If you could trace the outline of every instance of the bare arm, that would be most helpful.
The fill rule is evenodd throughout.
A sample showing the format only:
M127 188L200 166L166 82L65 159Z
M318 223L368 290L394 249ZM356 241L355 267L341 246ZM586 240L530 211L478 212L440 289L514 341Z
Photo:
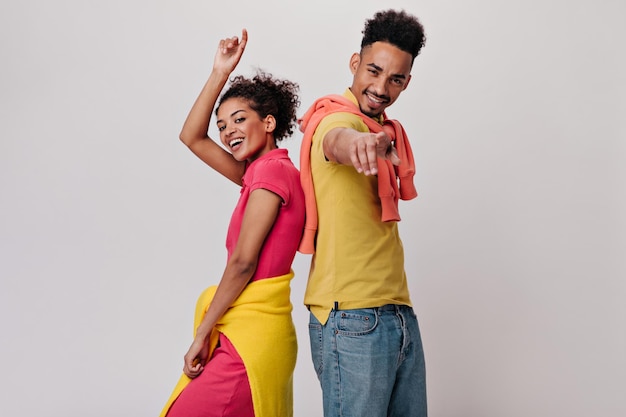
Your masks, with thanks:
M207 340L214 326L245 288L256 270L259 255L263 244L276 219L282 200L277 194L264 189L257 189L252 192L249 198L244 215L238 241L226 267L212 302L203 320L196 330L196 336L184 359L184 373L192 379L201 373L208 358Z
M377 157L390 160L395 165L400 165L400 160L389 136L383 132L376 133L362 132L349 128L334 128L325 135L323 142L323 150L327 159L340 164L353 166L357 171L366 175L376 175L378 171Z
M217 143L208 136L209 125L212 113L218 98L230 75L238 63L244 51L248 37L247 31L243 28L241 39L234 37L221 40L216 53L211 73L188 115L179 137L182 142L189 147L191 151L207 164L232 181L240 185L245 167L245 162L236 160Z

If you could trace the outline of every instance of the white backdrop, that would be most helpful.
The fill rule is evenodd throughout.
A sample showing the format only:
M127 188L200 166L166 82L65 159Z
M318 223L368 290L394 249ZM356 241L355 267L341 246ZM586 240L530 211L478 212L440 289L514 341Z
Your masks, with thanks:
M203 165L177 139L183 120L209 72L218 39L249 29L250 42L237 72L250 75L257 66L300 83L303 113L317 95L341 92L349 85L348 56L358 49L363 22L376 11L393 5L419 15L427 31L427 46L415 62L412 82L388 114L404 122L416 152L418 199L401 204L401 231L407 254L406 268L426 350L431 417L624 416L626 379L626 225L625 16L626 3L618 0L332 1L299 2L242 0L237 2L138 0L81 1L8 0L0 4L0 414L7 416L157 416L181 372L182 358L191 340L193 305L200 290L217 282L224 267L226 226L239 190ZM295 416L321 416L321 393L310 362L306 313L302 300L310 257L297 255L292 297L300 347L295 379ZM301 133L286 143L296 160Z

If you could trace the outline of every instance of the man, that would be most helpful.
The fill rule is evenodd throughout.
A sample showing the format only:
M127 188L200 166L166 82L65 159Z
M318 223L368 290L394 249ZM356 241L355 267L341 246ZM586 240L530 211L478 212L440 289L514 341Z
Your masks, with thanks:
M300 163L301 177L307 200L307 223L300 251L314 254L304 301L310 311L310 333L313 362L322 387L325 416L385 417L427 416L424 357L417 320L411 305L404 267L404 253L398 230L398 200L417 197L412 181L414 170L411 149L402 126L387 119L385 111L410 84L412 64L425 42L423 27L417 18L403 11L387 10L377 13L365 23L360 52L352 55L349 63L354 80L343 96L333 95L319 98L301 119L301 128L304 132Z

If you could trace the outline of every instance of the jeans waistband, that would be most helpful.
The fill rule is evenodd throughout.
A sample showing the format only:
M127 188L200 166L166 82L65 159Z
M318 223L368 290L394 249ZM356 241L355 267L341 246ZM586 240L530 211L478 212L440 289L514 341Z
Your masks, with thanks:
M405 305L391 304L387 304L382 306L374 308L374 309L378 315L380 315L386 313L392 313L396 314L400 312L402 310L409 307Z
M373 307L358 309L353 310L371 310L377 314L380 315L384 313L397 313L404 309L408 308L410 309L411 307L406 305L396 304L388 304L381 306L377 307ZM343 310L338 308L338 303L335 301L333 311L348 311L353 309Z

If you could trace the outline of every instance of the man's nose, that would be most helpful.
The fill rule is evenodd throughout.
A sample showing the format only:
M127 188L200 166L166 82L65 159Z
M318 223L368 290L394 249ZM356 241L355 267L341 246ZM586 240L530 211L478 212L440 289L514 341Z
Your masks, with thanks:
M387 80L383 77L379 77L377 78L376 78L373 84L374 90L375 88L375 93L380 96L386 96L387 94L387 84L388 86Z

